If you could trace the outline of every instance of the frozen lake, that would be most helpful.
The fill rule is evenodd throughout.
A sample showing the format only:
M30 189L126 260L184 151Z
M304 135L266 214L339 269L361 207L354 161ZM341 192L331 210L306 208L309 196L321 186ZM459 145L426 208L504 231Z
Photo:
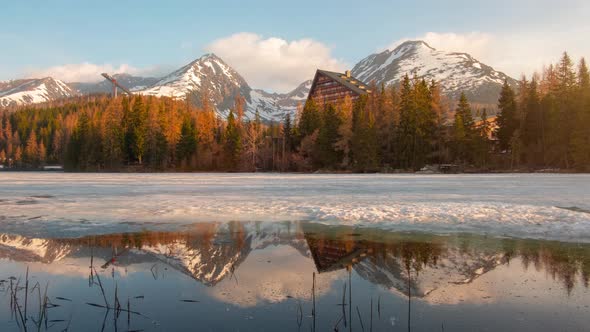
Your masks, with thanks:
M0 172L0 231L28 235L77 237L90 234L147 229L173 230L184 225L201 222L250 221L280 222L289 221L306 221L331 225L375 227L399 231L418 231L444 234L458 232L525 238L551 239L574 242L590 242L590 175L523 174L503 175L328 175L264 174L86 174Z

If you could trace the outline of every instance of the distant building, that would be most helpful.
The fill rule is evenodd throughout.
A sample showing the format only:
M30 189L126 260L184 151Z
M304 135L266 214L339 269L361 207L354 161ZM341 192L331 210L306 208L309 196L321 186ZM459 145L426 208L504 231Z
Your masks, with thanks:
M44 165L42 169L45 171L61 171L63 170L63 166L57 165L46 165L45 167Z
M365 83L351 76L350 70L344 73L340 73L322 70L317 70L307 99L313 99L316 103L323 104L337 104L342 101L348 96L354 101L359 98L359 96L371 93L369 86Z

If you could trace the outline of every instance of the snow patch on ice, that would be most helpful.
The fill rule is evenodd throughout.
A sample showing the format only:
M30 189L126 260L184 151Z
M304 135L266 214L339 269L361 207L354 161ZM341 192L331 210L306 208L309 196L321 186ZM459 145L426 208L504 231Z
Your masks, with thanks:
M309 221L333 225L338 224L387 229L444 233L463 232L504 236L590 242L590 214L574 209L564 209L557 206L575 206L582 210L590 210L590 203L586 198L590 188L590 175L481 175L473 176L349 175L163 174L153 175L89 174L0 173L0 231L8 227L12 229L61 225L65 228L82 230L128 223L149 227L215 221ZM36 198L44 195L55 196L48 198Z

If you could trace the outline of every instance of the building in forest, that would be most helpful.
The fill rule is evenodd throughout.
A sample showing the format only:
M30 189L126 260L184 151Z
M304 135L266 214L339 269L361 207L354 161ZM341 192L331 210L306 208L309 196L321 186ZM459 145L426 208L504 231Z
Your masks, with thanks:
M337 104L342 101L348 96L354 101L360 96L371 93L369 86L365 83L351 76L350 70L344 73L340 73L322 70L317 70L308 96L308 100L313 99L315 103L324 104Z

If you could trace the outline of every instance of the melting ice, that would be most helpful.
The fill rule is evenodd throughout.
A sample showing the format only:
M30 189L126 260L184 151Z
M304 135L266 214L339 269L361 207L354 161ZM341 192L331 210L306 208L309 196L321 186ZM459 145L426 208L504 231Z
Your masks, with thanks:
M0 176L0 231L21 234L42 233L77 236L91 233L145 229L172 229L192 223L218 221L301 221L437 233L460 232L529 238L590 242L590 175L516 174L510 175L351 175L245 174L97 174L24 173L2 172Z

